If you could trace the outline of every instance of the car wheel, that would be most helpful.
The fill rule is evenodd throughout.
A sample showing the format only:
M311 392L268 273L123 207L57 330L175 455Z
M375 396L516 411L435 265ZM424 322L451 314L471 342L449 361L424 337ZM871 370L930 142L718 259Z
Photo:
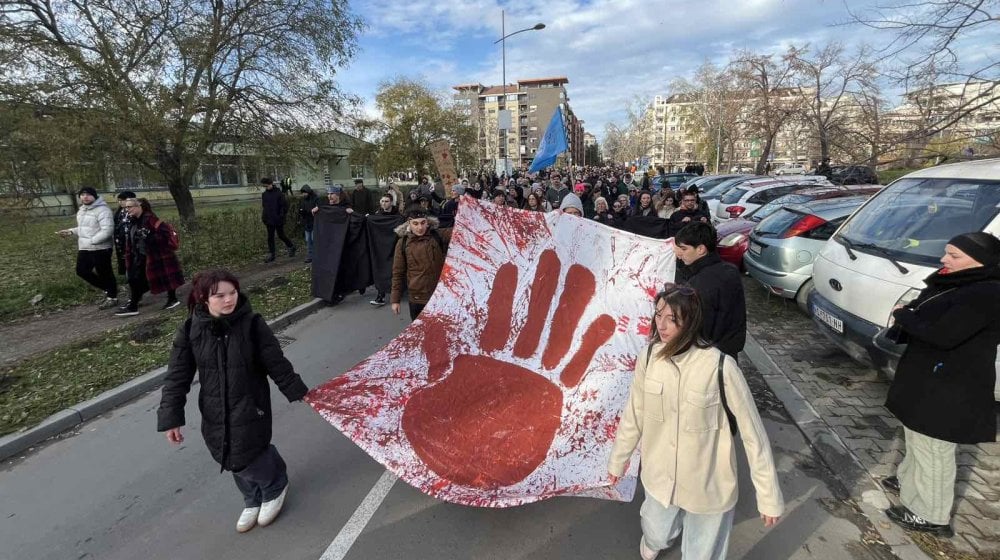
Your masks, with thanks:
M800 288L795 297L796 303L801 311L806 314L809 315L808 302L809 295L814 289L814 282L810 277Z

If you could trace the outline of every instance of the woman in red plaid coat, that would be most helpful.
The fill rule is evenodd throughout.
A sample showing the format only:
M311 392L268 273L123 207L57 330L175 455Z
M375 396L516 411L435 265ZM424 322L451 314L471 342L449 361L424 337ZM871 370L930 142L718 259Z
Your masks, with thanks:
M176 296L176 291L184 282L183 273L175 251L176 243L176 232L156 216L147 200L143 198L127 199L125 207L131 217L126 237L125 257L126 263L126 275L130 288L130 299L115 315L124 317L137 315L140 300L147 291L156 294L167 292L167 299L162 309L166 310L176 308L180 303Z

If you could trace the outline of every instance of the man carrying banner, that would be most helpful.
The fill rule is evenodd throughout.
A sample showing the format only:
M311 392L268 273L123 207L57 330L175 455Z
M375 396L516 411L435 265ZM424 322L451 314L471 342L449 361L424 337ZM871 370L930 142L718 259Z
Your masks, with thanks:
M437 285L444 264L447 246L451 239L451 228L438 230L438 220L417 206L409 211L407 221L395 230L400 239L397 243L393 260L390 302L393 313L398 315L404 284L409 289L409 307L411 320L415 320L426 304Z

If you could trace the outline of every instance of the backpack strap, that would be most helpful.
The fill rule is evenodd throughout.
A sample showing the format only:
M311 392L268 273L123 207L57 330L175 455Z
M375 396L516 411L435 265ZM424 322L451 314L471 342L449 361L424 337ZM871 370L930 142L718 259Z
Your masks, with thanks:
M647 350L645 364L646 369L648 369L648 367L651 357L651 355L653 347L653 343L650 343L647 348Z
M728 405L725 390L725 385L723 377L723 372L726 354L720 351L717 373L717 378L719 389L721 403L725 412L730 428L731 434L735 436L738 432L738 427L735 416L732 412Z

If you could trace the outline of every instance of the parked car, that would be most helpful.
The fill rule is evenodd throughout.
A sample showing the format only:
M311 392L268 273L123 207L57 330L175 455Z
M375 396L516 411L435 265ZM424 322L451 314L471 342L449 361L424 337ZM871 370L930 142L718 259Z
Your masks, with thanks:
M666 173L666 179L671 188L675 189L684 183L694 178L698 178L698 174L688 173Z
M775 171L775 175L779 176L788 175L806 175L806 170L804 165L800 163L789 163L779 168Z
M753 166L738 164L731 167L730 172L733 173L743 174L748 173L753 173L754 171Z
M690 179L678 187L680 189L685 189L691 186L695 186L698 187L700 193L704 193L719 184L730 179L736 178L745 176L738 174L726 174L724 175L715 175L699 176Z
M880 328L887 326L893 309L914 299L924 286L923 279L940 267L939 260L948 241L956 235L973 231L983 231L996 235L1000 234L1000 158L931 167L908 174L882 189L847 219L816 258L813 271L816 290L809 297L809 309L814 320L824 334L857 361L879 369L892 377L899 357L873 346L872 338Z
M807 203L811 201L861 195L872 196L879 188L846 188L842 186L820 186L806 189L781 196L758 208L745 214L740 218L722 222L717 225L717 250L721 258L737 266L741 271L745 271L744 257L749 245L750 232L763 220L786 205Z
M876 172L871 167L856 165L849 166L833 166L830 181L835 184L845 185L878 184L879 180Z
M868 199L870 195L856 195L829 199L821 199L798 204L786 204L759 223L750 233L744 263L748 273L773 293L784 298L794 299L802 311L808 314L807 301L809 293L813 290L812 270L815 257L842 222L856 209Z
M759 182L751 181L737 186L730 190L717 201L712 212L712 221L716 223L740 217L747 212L755 209L785 194L821 185L830 185L829 181L823 176L802 176L790 181L778 178L768 178Z

